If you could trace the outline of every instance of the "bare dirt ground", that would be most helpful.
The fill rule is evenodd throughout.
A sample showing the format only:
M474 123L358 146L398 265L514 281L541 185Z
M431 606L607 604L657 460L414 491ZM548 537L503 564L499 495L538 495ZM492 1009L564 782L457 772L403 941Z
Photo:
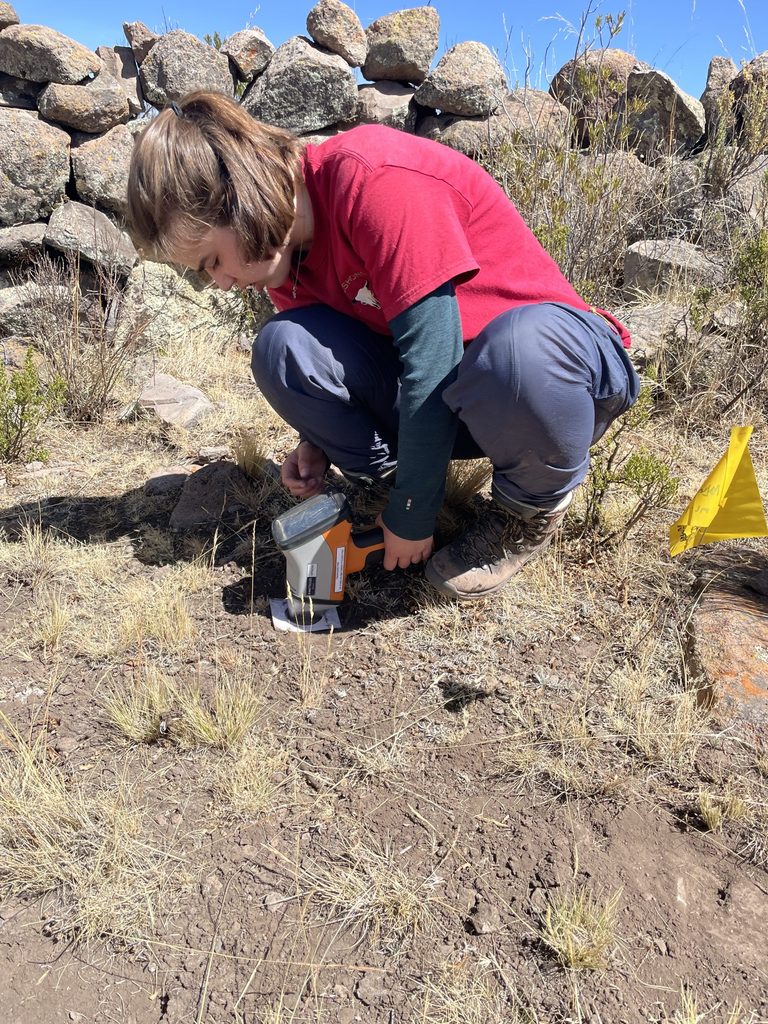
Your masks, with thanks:
M329 637L280 634L271 626L266 599L283 593L283 564L269 537L269 521L290 503L266 476L254 478L238 509L201 533L174 535L168 520L179 494L148 495L144 484L152 469L193 460L201 444L222 440L216 424L184 436L143 421L93 428L57 427L44 475L18 475L0 494L0 731L5 902L0 905L0 999L6 1023L349 1024L508 1024L512 1022L755 1022L768 1019L768 833L766 757L725 730L700 703L683 654L698 557L668 561L665 529L683 505L655 514L619 546L592 550L575 530L494 601L458 607L431 594L418 569L391 575L378 568L353 581L339 632ZM247 356L238 357L237 409L249 406L266 452L278 458L292 441L265 412L247 379ZM656 434L688 481L700 480L713 450L673 439L663 429ZM447 531L483 509L479 496L447 522Z

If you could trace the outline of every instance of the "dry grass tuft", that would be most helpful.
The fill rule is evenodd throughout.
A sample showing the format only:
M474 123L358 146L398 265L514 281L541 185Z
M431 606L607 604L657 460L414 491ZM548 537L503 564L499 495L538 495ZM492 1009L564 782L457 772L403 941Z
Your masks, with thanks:
M224 803L232 817L243 819L254 819L273 812L279 807L281 793L293 779L293 775L289 770L289 761L287 753L277 749L267 740L251 741L240 750L235 757L222 759L215 769L213 787L215 796Z
M721 794L715 794L701 787L698 794L696 805L697 812L707 831L720 832L727 823L743 821L750 816L750 807L748 801L728 788Z
M263 701L260 693L254 688L250 678L239 672L229 672L220 670L210 696L205 695L197 684L185 684L172 681L153 667L148 667L130 684L119 684L108 689L101 700L110 722L131 741L149 743L165 738L185 749L203 746L228 751L238 749L251 733L263 710Z
M165 654L175 654L188 649L196 632L189 614L187 599L177 579L172 575L157 582L134 583L126 592L124 605L117 626L116 653L124 654L129 651L141 651L147 649Z
M9 582L28 586L34 590L44 587L66 584L78 593L90 595L114 578L118 570L117 560L113 551L105 545L85 545L44 530L39 522L27 522L22 525L18 540L0 540L0 574L5 575Z
M597 900L583 886L573 892L553 895L541 921L540 932L542 940L563 967L573 970L587 969L594 970L607 967L616 944L615 922L621 891L614 892L605 902Z
M322 862L299 867L302 884L309 888L313 902L334 920L354 929L360 936L382 944L390 952L399 952L410 937L430 926L437 888L443 880L433 872L420 879L413 878L402 865L406 851L397 851L390 841L382 845L358 840L340 855L331 854Z
M9 728L1 737L6 749L0 756L0 893L26 899L46 898L47 926L51 933L86 942L102 937L137 940L151 931L156 918L176 895L183 883L176 859L147 840L143 812L124 781L90 794L47 761L43 741L30 746Z
M147 666L139 676L130 684L115 685L108 688L102 698L102 705L110 722L131 741L138 743L151 743L160 739L164 731L164 716L171 707L172 682L165 675L153 666Z
M465 957L458 961L443 965L440 969L429 975L423 983L423 1007L420 1021L424 1024L536 1024L539 1018L531 1009L527 1008L521 996L507 987L502 988L489 961L472 961Z

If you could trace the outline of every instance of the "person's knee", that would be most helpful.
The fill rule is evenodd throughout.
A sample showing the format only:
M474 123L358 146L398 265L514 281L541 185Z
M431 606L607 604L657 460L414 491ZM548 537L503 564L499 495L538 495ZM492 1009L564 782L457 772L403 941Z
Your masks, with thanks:
M251 351L251 371L256 384L265 391L271 384L281 382L284 377L284 369L292 347L296 343L297 333L297 326L279 314L263 325L253 344Z

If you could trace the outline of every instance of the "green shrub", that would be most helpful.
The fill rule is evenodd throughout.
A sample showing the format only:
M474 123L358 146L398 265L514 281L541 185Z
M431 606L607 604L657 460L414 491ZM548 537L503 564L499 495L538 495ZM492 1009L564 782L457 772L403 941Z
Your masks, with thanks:
M0 367L0 460L11 462L45 457L47 453L42 449L36 448L38 430L42 423L62 405L64 397L64 382L57 376L46 386L42 383L33 359L32 352L28 348L22 369L8 371L5 367Z
M582 491L580 534L583 538L589 535L594 545L605 546L623 539L648 515L655 510L667 507L677 493L678 479L671 474L669 463L636 441L636 431L648 423L652 408L650 389L643 389L633 408L616 422L606 435L592 450L591 469ZM615 497L614 507L608 515L608 504Z

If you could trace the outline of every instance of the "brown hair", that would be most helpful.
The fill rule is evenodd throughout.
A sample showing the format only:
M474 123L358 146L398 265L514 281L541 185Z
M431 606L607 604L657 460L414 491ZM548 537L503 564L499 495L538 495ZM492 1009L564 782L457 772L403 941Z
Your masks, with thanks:
M260 261L286 240L295 216L294 198L301 171L302 144L290 132L256 121L237 102L221 94L198 91L186 95L179 103L164 109L138 137L132 154L128 187L128 209L132 233L139 247L162 259L173 260L180 250L188 249L208 227L232 227L246 261Z

